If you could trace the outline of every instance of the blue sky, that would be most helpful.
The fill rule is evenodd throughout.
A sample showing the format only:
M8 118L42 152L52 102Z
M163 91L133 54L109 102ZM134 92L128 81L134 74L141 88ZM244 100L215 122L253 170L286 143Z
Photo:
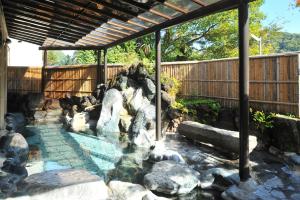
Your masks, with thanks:
M291 8L291 4L295 4L296 0L265 0L265 2L261 9L266 14L267 18L264 22L266 25L273 22L277 22L283 27L283 31L294 33L300 33L300 7L296 8Z

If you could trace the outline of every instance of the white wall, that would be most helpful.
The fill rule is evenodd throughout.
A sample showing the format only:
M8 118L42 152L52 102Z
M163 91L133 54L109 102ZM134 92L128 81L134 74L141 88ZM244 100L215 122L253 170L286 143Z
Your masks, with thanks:
M9 52L8 65L11 66L24 66L41 67L43 64L43 51L39 50L39 46L25 42L19 42L18 40L12 39L11 38L12 42L9 45Z

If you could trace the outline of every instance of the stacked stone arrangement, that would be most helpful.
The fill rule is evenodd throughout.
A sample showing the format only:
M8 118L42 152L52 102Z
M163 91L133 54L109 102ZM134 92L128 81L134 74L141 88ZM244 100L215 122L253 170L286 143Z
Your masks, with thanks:
M126 135L133 144L142 147L150 147L153 143L155 139L155 90L154 77L150 75L142 64L132 66L127 70L120 73L107 85L102 84L98 86L91 96L78 97L68 95L64 98L60 99L60 104L63 109L64 117L64 122L69 129L75 132L79 132L88 133L96 135L103 135L111 138L118 139L121 133ZM167 86L163 85L162 98L162 106L163 132L168 128L169 124L173 119L171 105L176 99L168 94Z

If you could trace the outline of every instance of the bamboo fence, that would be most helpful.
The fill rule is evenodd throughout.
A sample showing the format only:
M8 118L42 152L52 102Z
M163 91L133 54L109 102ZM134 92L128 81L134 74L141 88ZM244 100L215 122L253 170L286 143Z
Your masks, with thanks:
M279 113L290 113L299 116L299 88L300 55L296 53L283 54L264 56L250 57L250 104L252 108ZM181 81L181 86L179 96L189 98L208 98L217 100L222 105L229 108L238 107L238 58L223 59L206 61L176 62L162 63L162 73L175 78ZM58 98L62 97L67 93L80 96L90 94L96 87L96 65L79 66L46 67L44 76L46 84L45 89L45 95L50 98ZM26 93L29 92L41 92L41 67L37 68L27 67L9 67L8 72L8 88L10 92ZM124 69L122 65L108 65L108 78L110 79Z

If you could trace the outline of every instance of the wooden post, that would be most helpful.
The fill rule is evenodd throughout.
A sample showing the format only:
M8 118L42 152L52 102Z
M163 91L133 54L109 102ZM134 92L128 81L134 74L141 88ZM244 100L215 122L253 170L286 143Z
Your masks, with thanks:
M297 75L298 79L298 116L300 119L300 54L298 54L298 61L297 59L298 65Z
M102 75L101 70L102 72L101 67L102 69L101 64L101 50L97 50L97 70L96 68L97 72L97 75L96 86L101 83L102 79L101 81L101 73Z
M104 74L103 72L104 76L103 75L104 78L103 80L104 84L107 84L108 79L108 75L107 62L107 49L104 49Z
M157 141L160 140L161 136L161 82L160 78L161 70L161 34L160 30L155 32L155 40L156 66L156 107L156 139Z
M249 31L248 0L240 0L240 4L238 9L239 15L239 96L240 118L240 140L239 173L241 181L246 181L250 177L249 160L249 131L248 133L249 125Z
M44 93L46 84L45 76L46 76L45 72L45 68L47 65L47 50L44 50L43 55L43 63L41 75L42 76L41 79L42 79L41 82L41 92Z
M5 128L5 121L4 117L7 111L7 48L8 50L7 44L5 44L1 47L0 48L0 130Z

